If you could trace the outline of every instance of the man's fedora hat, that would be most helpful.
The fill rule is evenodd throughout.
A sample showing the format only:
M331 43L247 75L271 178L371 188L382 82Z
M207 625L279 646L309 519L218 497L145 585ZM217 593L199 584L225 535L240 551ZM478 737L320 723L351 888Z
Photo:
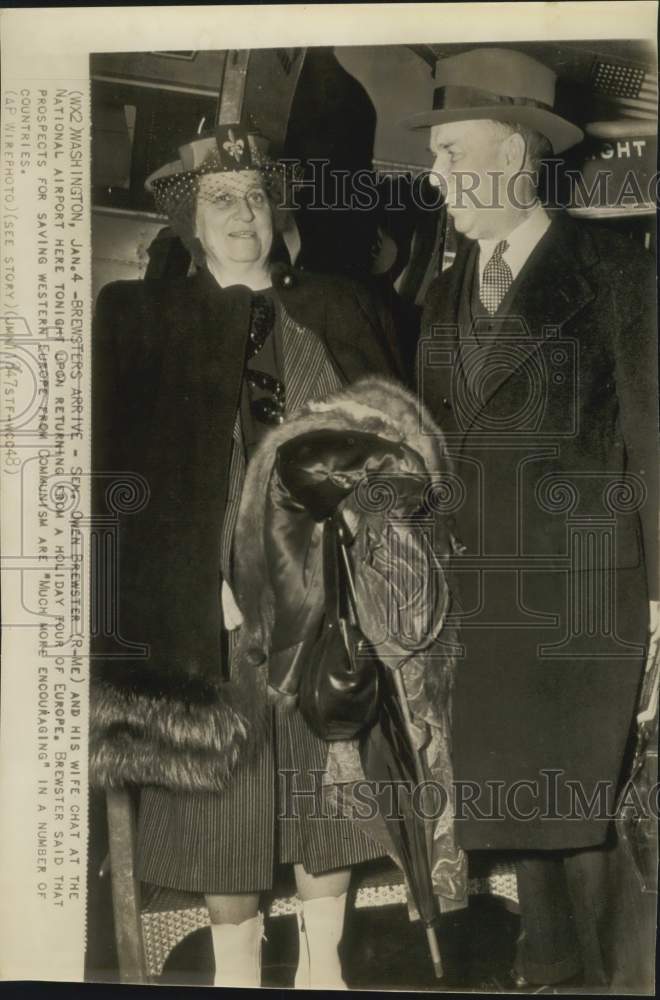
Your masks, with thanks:
M559 153L581 141L584 136L580 128L554 113L556 74L541 62L519 51L495 48L479 48L438 60L435 76L437 85L434 91L433 109L410 117L402 124L411 129L419 129L450 122L487 119L519 123L532 129L547 137L555 154Z

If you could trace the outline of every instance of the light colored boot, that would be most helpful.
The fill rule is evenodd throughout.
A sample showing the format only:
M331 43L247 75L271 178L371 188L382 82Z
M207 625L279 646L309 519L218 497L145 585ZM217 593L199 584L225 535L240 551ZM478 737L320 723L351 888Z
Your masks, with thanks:
M216 970L213 985L227 987L261 987L261 951L264 921L261 912L256 917L248 919L237 925L225 923L221 924L211 924L212 939Z
M341 966L337 949L342 936L347 893L334 897L324 897L303 901L303 912L297 914L299 931L299 962L294 985L296 989L323 989L346 990L347 986L342 977Z

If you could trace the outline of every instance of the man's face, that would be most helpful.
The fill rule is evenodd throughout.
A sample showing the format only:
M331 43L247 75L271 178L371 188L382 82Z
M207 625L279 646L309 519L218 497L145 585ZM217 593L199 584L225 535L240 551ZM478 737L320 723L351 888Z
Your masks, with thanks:
M435 125L431 127L430 148L434 156L433 172L430 177L431 184L445 189L448 209L458 231L473 239L489 239L500 236L512 212L508 197L511 177L520 170L522 163L512 162L511 142L494 121L476 120Z
M255 264L265 262L270 251L273 237L271 208L259 171L246 171L208 174L201 176L197 196L196 219L196 233L208 257L225 266L232 263Z

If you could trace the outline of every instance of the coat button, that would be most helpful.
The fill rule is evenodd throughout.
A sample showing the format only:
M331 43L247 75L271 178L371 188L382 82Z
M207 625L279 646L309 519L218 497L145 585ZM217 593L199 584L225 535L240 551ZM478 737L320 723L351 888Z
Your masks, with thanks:
M442 397L442 404L445 408L450 410L452 409L452 405L450 401L447 397Z
M282 278L282 283L283 287L287 288L291 288L293 286L294 282L293 276L287 272Z

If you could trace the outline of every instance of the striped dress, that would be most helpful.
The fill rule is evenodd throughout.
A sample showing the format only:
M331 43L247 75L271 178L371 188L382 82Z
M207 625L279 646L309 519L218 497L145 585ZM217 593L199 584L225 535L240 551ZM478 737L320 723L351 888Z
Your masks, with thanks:
M181 793L151 786L142 790L138 825L137 876L143 881L180 890L210 894L258 892L271 889L276 862L301 863L310 874L318 874L384 855L383 850L347 820L330 817L318 790L327 764L328 745L313 734L297 710L286 714L272 713L269 736L257 758L240 766L228 788L221 793ZM308 400L319 399L343 385L321 341L313 332L298 325L279 304L277 321L287 413L294 412ZM221 564L224 577L231 577L232 541L247 467L240 413L236 417L227 502L221 545ZM229 633L230 653L236 644L236 633Z

